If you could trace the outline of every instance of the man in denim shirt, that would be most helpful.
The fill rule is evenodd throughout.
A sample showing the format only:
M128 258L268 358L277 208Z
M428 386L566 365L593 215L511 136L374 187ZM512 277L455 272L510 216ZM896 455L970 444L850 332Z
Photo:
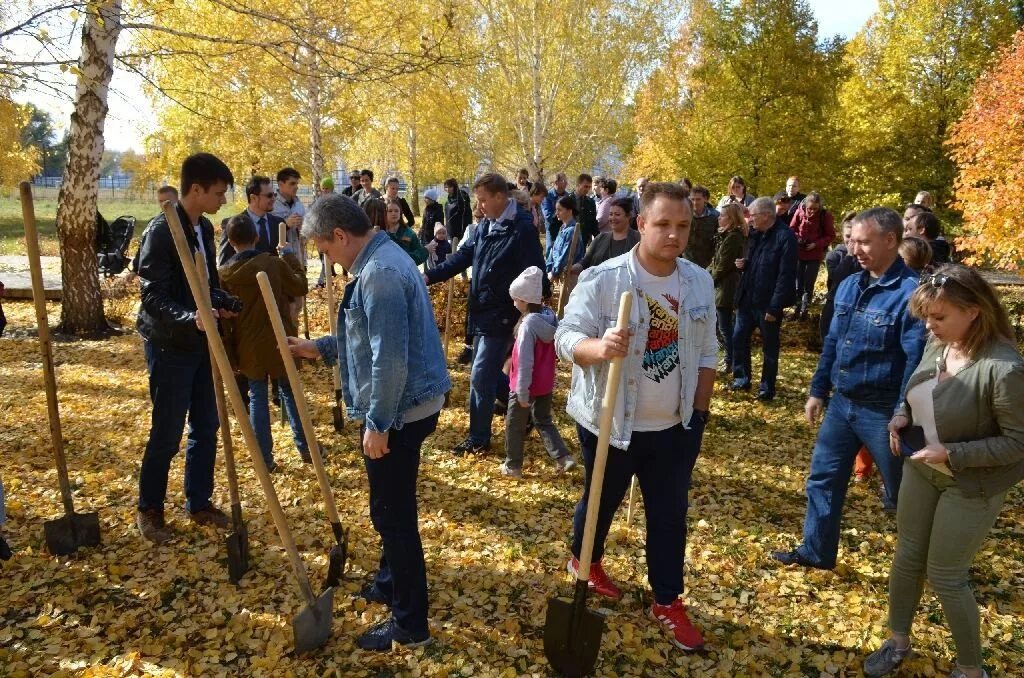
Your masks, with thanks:
M861 446L866 446L882 473L887 503L894 508L902 473L902 460L890 453L887 425L897 407L907 381L921 359L925 338L925 325L908 312L908 302L918 283L918 275L906 266L898 254L903 229L899 214L888 208L874 208L859 213L853 223L849 248L864 270L845 279L837 289L835 311L811 385L804 415L812 425L820 416L831 391L832 396L813 451L810 474L806 484L808 503L801 545L793 551L772 553L773 558L783 563L823 569L835 568L839 542L842 511L856 455Z
M321 358L330 365L339 360L343 394L349 418L363 421L362 447L369 485L371 521L382 539L382 554L375 580L361 591L365 599L391 606L392 618L370 628L356 641L360 649L390 651L393 641L410 647L430 642L425 561L418 528L416 488L422 441L435 430L445 394L451 387L429 297L419 271L408 255L383 232L374 233L365 212L349 197L331 194L316 202L305 217L303 232L332 263L339 263L352 274L340 305L337 337L327 336L311 342L289 338L294 357Z

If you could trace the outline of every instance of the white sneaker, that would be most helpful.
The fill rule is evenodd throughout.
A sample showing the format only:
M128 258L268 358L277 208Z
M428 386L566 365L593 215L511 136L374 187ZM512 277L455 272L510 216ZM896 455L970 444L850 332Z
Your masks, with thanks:
M576 462L571 456L567 455L556 460L557 468L559 473L564 473L570 471L577 466Z
M522 472L521 468L513 467L509 465L509 462L505 461L499 466L500 473L505 476L519 479L522 478Z

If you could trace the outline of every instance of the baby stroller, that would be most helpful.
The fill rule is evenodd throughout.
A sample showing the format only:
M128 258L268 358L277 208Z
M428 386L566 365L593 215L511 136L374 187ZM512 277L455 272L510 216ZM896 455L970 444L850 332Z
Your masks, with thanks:
M128 252L129 246L134 234L136 218L132 216L122 215L115 219L112 223L108 223L98 211L97 214L97 231L96 240L99 271L107 278L122 273L129 264Z

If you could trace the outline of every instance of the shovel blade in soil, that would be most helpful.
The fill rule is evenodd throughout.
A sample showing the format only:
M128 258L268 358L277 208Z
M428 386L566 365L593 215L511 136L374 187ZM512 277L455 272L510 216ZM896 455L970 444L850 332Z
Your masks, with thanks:
M340 406L336 405L332 408L333 425L335 432L343 432L344 428L344 418L342 410Z
M344 571L347 560L348 542L348 535L347 530L342 532L336 544L329 550L329 561L328 570L325 582L325 588L329 589L339 587Z
M312 651L322 646L331 635L333 620L333 588L329 588L317 599L314 606L305 606L293 620L293 629L296 654L301 655Z
M44 522L44 536L48 551L54 555L68 555L74 552L81 546L96 546L100 544L100 527L97 513L73 513L57 519Z
M591 674L597 662L604 625L604 620L602 616L585 608L579 610L572 600L559 598L551 598L548 605L545 624L544 643L545 654L552 668L561 675L573 678Z
M243 524L236 527L234 531L228 535L225 541L228 555L228 561L229 579L232 583L237 585L250 568L247 527Z

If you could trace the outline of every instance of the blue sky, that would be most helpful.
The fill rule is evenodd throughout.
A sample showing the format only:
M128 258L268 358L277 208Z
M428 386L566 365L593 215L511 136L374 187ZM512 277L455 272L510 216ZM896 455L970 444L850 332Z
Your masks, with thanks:
M121 71L115 71L109 99L109 111L105 131L107 149L117 151L130 149L141 150L143 137L155 126L149 102L142 93L140 78L131 76ZM877 8L877 0L807 0L819 21L819 36L826 37L837 34L850 38L858 31ZM20 101L31 101L51 113L58 128L62 132L68 123L71 107L67 97L61 98L33 93L29 95L24 93L16 98ZM73 85L69 80L64 89L70 96L74 91Z

